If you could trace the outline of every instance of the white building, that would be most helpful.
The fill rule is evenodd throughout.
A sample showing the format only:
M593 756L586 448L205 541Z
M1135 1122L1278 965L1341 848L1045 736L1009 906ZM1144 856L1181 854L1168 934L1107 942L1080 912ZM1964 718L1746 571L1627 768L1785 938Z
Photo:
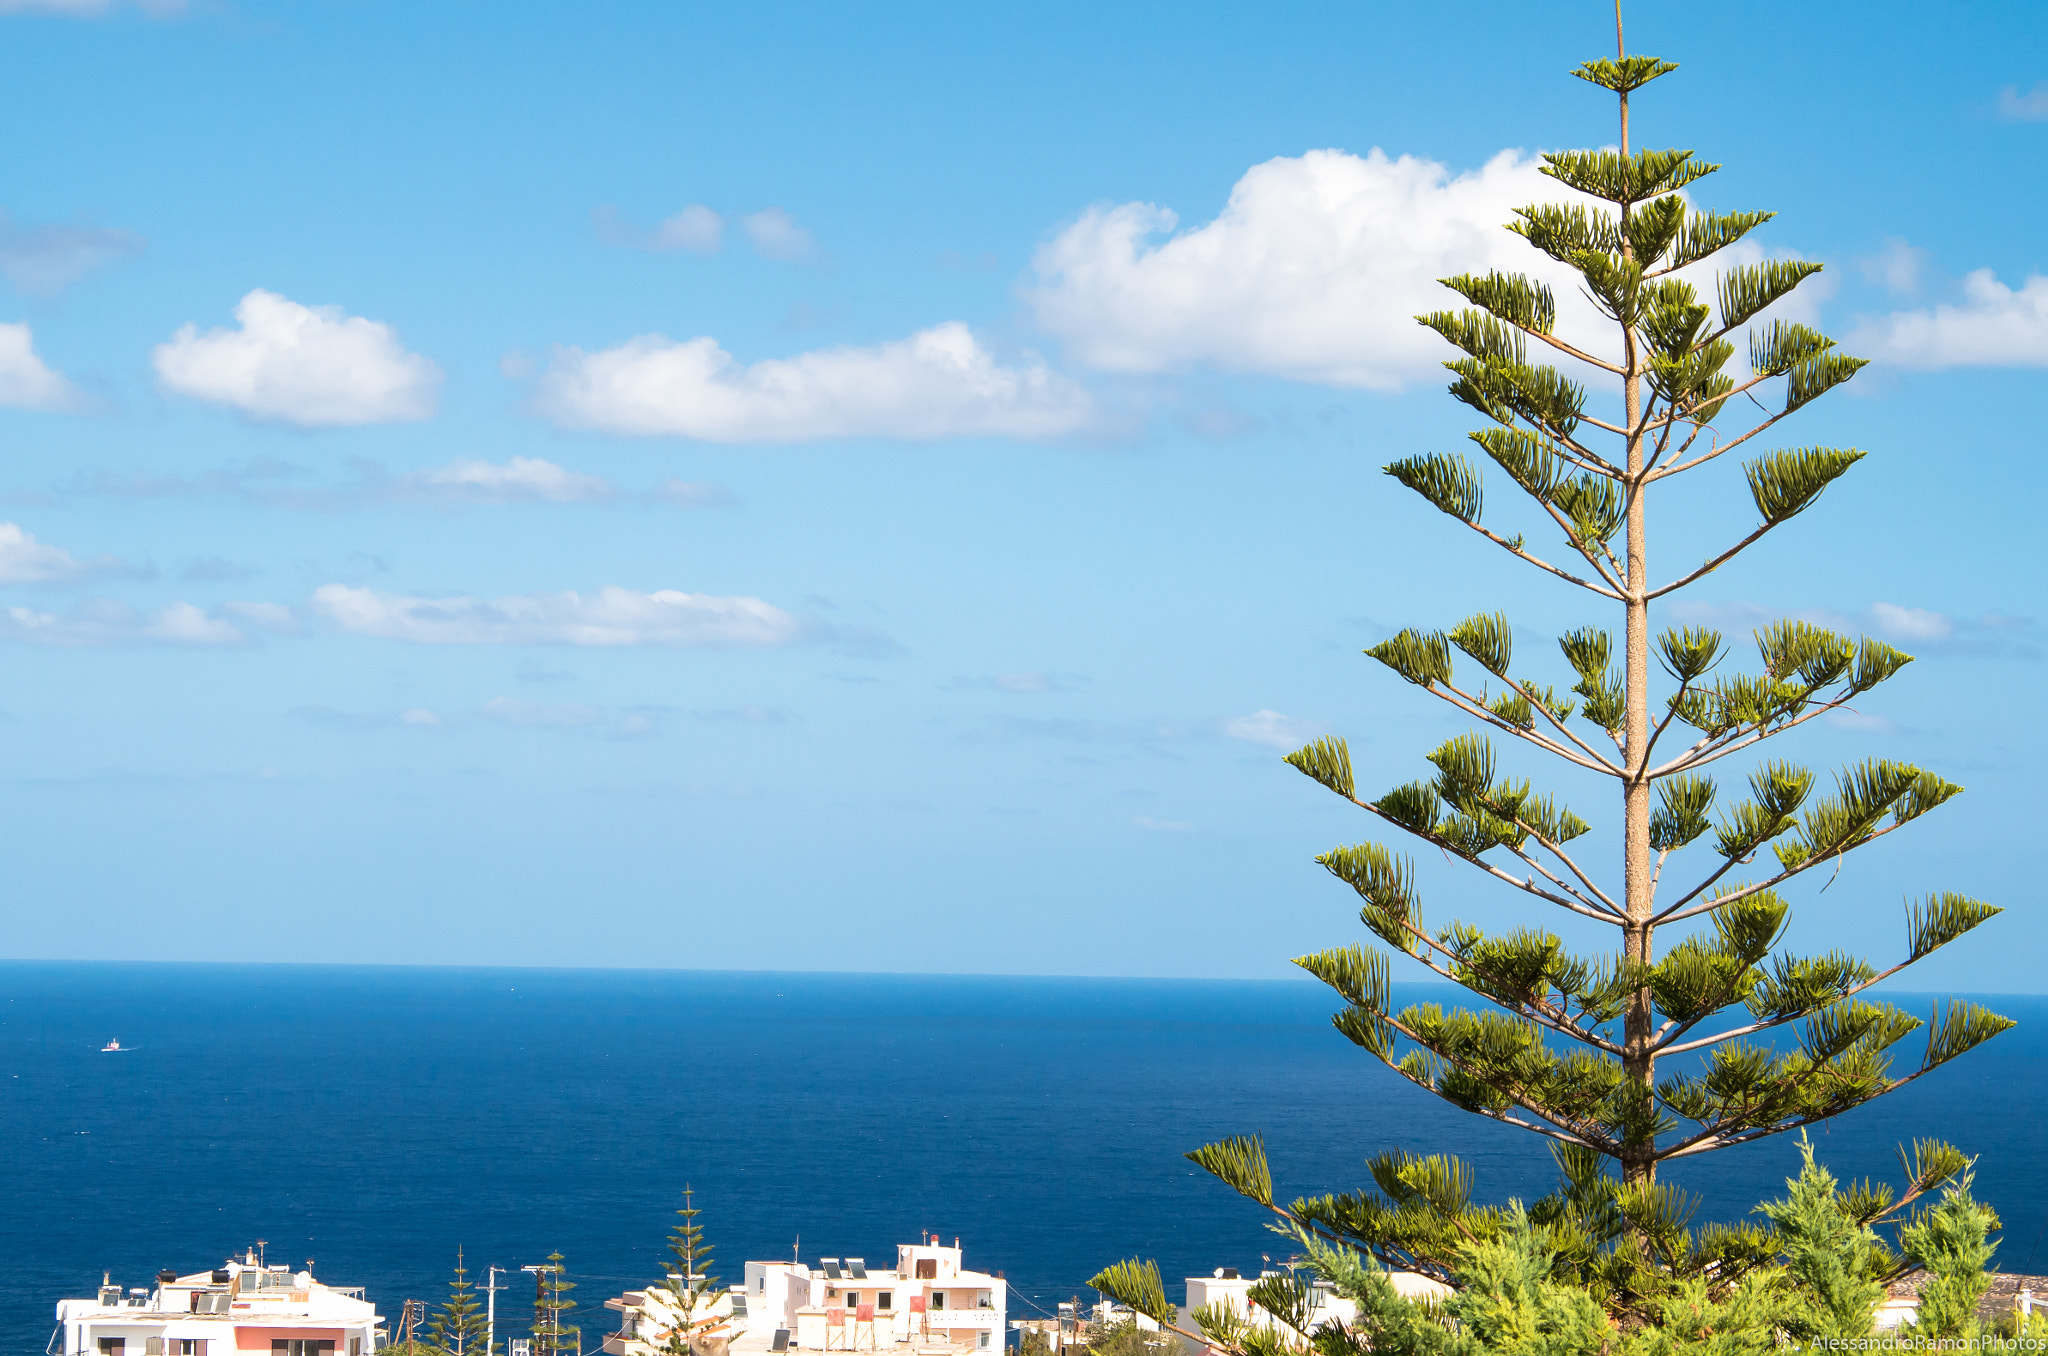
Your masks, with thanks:
M1007 1285L1001 1276L963 1269L958 1239L950 1248L929 1237L923 1244L899 1246L893 1269L869 1269L862 1258L822 1258L818 1263L751 1261L745 1264L745 1282L719 1294L697 1320L716 1319L698 1329L697 1349L715 1354L722 1342L730 1352L873 1351L952 1353L1000 1350L1006 1329ZM677 1317L662 1289L650 1287L605 1302L622 1316L620 1331L606 1335L603 1350L613 1356L648 1356L667 1336Z
M358 1287L330 1287L315 1280L308 1271L260 1264L253 1250L242 1260L230 1260L218 1268L182 1276L168 1270L158 1273L155 1287L127 1290L105 1279L93 1299L62 1299L55 1310L59 1327L48 1348L56 1356L234 1356L238 1353L264 1352L279 1356L372 1356L381 1319Z
M1241 1276L1236 1268L1219 1268L1210 1276L1185 1279L1185 1302L1178 1307L1178 1327L1185 1332L1200 1332L1193 1311L1210 1306L1219 1306L1262 1327L1271 1328L1277 1323L1270 1313L1250 1305L1248 1292L1257 1279ZM1327 1282L1315 1281L1311 1286L1314 1302L1309 1321L1310 1330L1325 1322L1351 1323L1357 1316L1356 1302L1337 1294ZM1409 1300L1438 1300L1453 1294L1451 1287L1416 1272L1387 1272L1387 1277L1396 1292ZM1183 1337L1182 1346L1190 1351L1212 1351ZM1280 1274L1266 1271L1267 1276Z

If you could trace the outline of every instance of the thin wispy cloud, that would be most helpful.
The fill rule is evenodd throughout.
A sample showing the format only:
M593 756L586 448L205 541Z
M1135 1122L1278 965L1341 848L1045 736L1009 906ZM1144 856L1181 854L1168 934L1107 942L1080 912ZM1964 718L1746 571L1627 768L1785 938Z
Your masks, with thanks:
M1008 693L1031 695L1072 691L1080 680L1070 675L1057 675L1035 670L1021 671L974 676L964 675L956 676L948 686L957 690L990 690Z
M176 601L146 612L112 600L95 599L58 612L19 606L0 608L0 641L64 648L92 648L146 645L181 647L215 647L248 644L250 637L231 621L188 602Z
M725 222L721 214L700 202L686 206L649 229L642 229L628 220L613 206L600 207L593 212L592 221L600 239L611 245L657 253L684 252L707 255L717 253L721 247Z
M809 262L816 256L816 248L811 236L788 212L778 207L770 207L741 218L741 227L757 254L771 260L796 263Z
M2023 93L2014 85L2007 85L2000 92L1998 103L1999 113L2004 120L2029 122L2048 120L2048 80L2037 84Z
M30 224L17 221L0 209L0 274L18 291L37 297L55 296L91 272L107 264L142 253L146 242L136 232L98 226L82 220L65 223Z
M1930 263L1929 251L1914 247L1900 237L1886 237L1881 252L1857 261L1858 267L1865 278L1882 286L1894 295L1911 296L1919 292Z
M376 462L351 458L348 478L322 483L312 479L311 467L265 458L194 473L94 469L75 472L33 501L18 493L14 498L27 502L51 502L84 497L138 500L215 496L282 508L335 511L375 504L412 504L443 507L527 503L572 505L643 504L687 508L713 507L735 503L731 491L717 484L668 479L643 490L629 490L600 475L573 470L543 458L513 456L501 462L464 457L444 464L395 474Z
M1292 750L1328 731L1328 727L1320 722L1294 717L1269 709L1262 709L1245 716L1228 718L1221 723L1222 734L1230 738L1285 750Z
M616 497L618 489L603 477L569 471L554 463L539 458L515 456L500 464L478 459L459 459L446 465L401 476L393 484L402 493L475 502L538 501L564 503L600 501Z
M1032 357L1017 365L1000 364L963 323L948 322L897 341L866 347L836 347L742 365L709 336L678 342L662 335L644 335L603 351L558 348L535 386L534 407L558 425L631 435L681 437L721 443L772 443L863 437L927 440L952 437L1053 438L1076 432L1093 422L1096 406L1086 390Z
M235 310L238 329L215 328L202 333L190 322L153 350L152 360L160 385L171 392L235 410L252 418L310 427L335 427L422 420L434 415L443 374L434 362L404 348L394 327L328 306L309 307L262 288L245 294Z
M802 637L803 629L794 616L756 597L725 597L668 590L644 592L611 586L589 593L566 592L511 595L489 599L467 596L422 597L385 593L362 587L330 583L314 591L311 610L340 631L426 645L562 645L612 647L766 647L790 644Z
M151 572L109 555L82 561L66 549L39 540L15 522L0 522L0 584L75 584L115 575L145 576Z
M1781 619L1804 620L1850 636L1869 635L1915 654L1962 654L2029 658L2039 655L2039 631L2031 619L1989 613L1971 618L1879 600L1854 613L1825 608L1773 608L1750 602L1679 601L1671 604L1664 615L1675 624L1705 626L1721 631L1738 646L1754 631Z

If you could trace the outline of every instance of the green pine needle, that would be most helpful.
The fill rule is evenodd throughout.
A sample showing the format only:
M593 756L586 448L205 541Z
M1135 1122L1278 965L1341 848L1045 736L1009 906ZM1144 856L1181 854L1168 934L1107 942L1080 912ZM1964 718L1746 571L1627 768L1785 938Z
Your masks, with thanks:
M1284 760L1335 793L1348 799L1354 798L1355 785L1346 742L1340 737L1324 736L1285 756Z
M1443 513L1471 524L1478 523L1483 501L1480 473L1461 455L1428 454L1395 462L1384 467L1384 472L1420 495Z

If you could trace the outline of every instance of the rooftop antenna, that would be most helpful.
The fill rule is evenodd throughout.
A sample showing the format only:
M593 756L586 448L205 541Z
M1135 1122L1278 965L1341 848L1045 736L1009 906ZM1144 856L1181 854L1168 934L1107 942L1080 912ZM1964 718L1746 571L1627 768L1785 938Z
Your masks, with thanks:
M258 1265L261 1267L266 1265L264 1249L267 1247L267 1240L257 1239L258 1257Z

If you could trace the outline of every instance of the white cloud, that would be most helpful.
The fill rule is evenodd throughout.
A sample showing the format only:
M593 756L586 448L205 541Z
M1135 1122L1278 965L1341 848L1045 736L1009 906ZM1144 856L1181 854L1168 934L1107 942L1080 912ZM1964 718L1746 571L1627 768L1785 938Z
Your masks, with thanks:
M1327 727L1317 722L1285 715L1269 709L1262 709L1249 715L1225 720L1222 725L1223 733L1229 737L1291 751L1326 731Z
M1999 109L2001 116L2008 120L2019 121L2035 121L2048 120L2048 82L2041 82L2022 95L2015 86L2009 85L2000 90Z
M18 290L36 296L53 296L94 269L119 258L142 252L145 240L135 232L94 226L82 220L68 224L28 225L14 222L4 210L0 210L0 273Z
M1458 302L1436 278L1493 267L1545 273L1548 261L1502 228L1515 207L1560 196L1556 185L1537 173L1537 160L1504 151L1475 172L1454 176L1441 164L1412 156L1391 159L1376 148L1363 158L1333 149L1267 161L1245 172L1216 220L1154 244L1150 237L1173 230L1179 219L1168 209L1143 202L1091 209L1038 251L1033 262L1038 281L1024 293L1042 325L1065 338L1082 362L1110 372L1161 372L1199 364L1345 386L1391 389L1434 370L1446 354L1441 340L1415 323L1412 316Z
M651 248L659 250L682 250L700 253L715 253L720 247L724 221L717 212L702 204L691 204L661 222L653 233Z
M588 595L571 592L514 595L488 600L466 596L426 598L384 594L365 588L330 583L314 591L311 608L343 631L423 644L638 646L773 646L798 640L802 629L795 617L753 596L723 597L666 590L644 593L611 585Z
M2018 291L1998 282L1991 269L1979 269L1963 278L1964 302L1899 312L1860 325L1844 342L1849 351L1910 368L1926 370L1961 366L2005 366L2048 367L2048 276L2033 274Z
M804 262L814 257L815 249L811 236L785 210L778 207L771 207L743 217L740 224L757 253L768 259L786 262Z
M626 221L614 207L602 207L593 212L593 222L601 239L610 244L653 252L685 251L702 254L714 254L720 249L725 221L719 213L704 204L691 204L660 222L652 231L643 231Z
M1066 339L1078 360L1103 371L1167 373L1199 365L1317 383L1392 391L1417 378L1436 377L1452 350L1413 317L1466 304L1437 280L1462 272L1523 272L1551 284L1558 302L1558 333L1597 354L1613 348L1612 329L1583 297L1579 276L1504 229L1518 207L1575 196L1541 173L1539 158L1504 150L1477 170L1459 175L1431 160L1373 150L1363 157L1332 149L1273 159L1245 172L1215 221L1154 241L1179 223L1172 210L1146 202L1092 208L1034 255L1035 282L1022 293L1042 326ZM1813 284L1772 312L1794 318L1809 313ZM1756 262L1765 251L1744 240L1722 262Z
M345 426L425 419L434 413L442 373L431 360L406 350L391 325L345 314L336 307L308 307L258 288L244 296L235 310L240 329L212 329L203 335L189 322L152 352L156 373L167 390L238 410L247 415L309 426Z
M729 505L735 501L731 492L723 486L705 482L693 482L672 478L661 481L650 492L650 498L681 507L703 507Z
M0 584L71 583L112 573L130 572L130 568L114 557L102 557L93 561L81 561L62 548L41 541L12 521L0 523Z
M48 367L34 351L31 328L25 323L0 323L0 408L40 410L61 410L73 407L77 402L77 393L65 378Z
M575 348L558 348L536 387L537 409L562 425L628 434L681 436L717 442L779 442L861 436L925 439L958 436L1048 438L1078 430L1092 419L1094 406L1086 390L1034 360L1013 368L999 365L963 324L951 321L901 340L870 347L838 347L742 366L709 336L678 342L661 335L642 336L591 354Z
M477 459L458 459L448 465L406 475L398 481L402 491L425 496L491 502L534 500L564 503L611 499L616 493L615 487L602 477L569 471L545 459L515 456L505 463L494 463Z
M398 719L400 724L411 727L426 728L436 728L442 724L441 718L433 711L421 708L410 708L401 712Z
M93 600L60 614L18 606L0 609L0 640L67 648L149 644L202 647L243 644L248 637L232 623L181 600L146 613L109 600Z
M228 602L220 611L254 629L284 635L298 634L300 628L298 617L293 609L285 605L263 602Z

